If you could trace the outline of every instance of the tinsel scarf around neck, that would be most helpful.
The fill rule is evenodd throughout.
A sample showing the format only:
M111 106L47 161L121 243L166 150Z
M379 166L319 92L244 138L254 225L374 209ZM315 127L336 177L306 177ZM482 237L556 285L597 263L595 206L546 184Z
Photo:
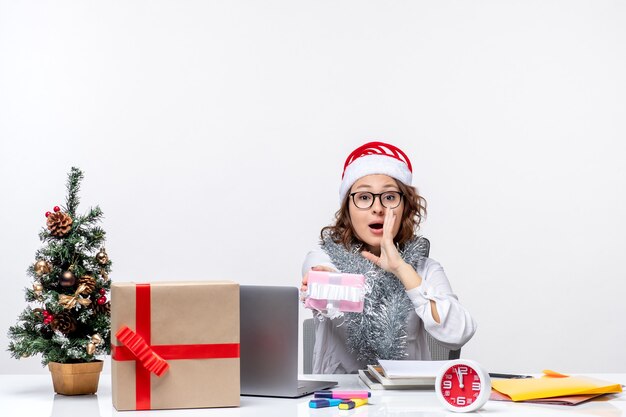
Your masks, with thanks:
M340 272L362 274L366 277L366 285L370 292L365 297L363 313L345 313L345 320L342 325L346 327L348 349L355 354L358 360L370 364L377 363L377 359L404 359L407 355L407 324L409 313L414 309L403 285L397 277L375 265L361 255L362 245L352 245L349 251L342 243L335 243L328 233L324 233L321 247L329 256L332 262ZM420 236L416 236L399 250L401 257L416 270L423 264L428 248L428 241Z

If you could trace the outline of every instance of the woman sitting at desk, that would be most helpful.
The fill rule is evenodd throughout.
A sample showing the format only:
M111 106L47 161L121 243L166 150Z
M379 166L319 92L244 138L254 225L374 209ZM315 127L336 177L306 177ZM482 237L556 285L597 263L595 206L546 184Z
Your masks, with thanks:
M474 335L476 325L470 314L459 302L450 285L442 266L434 260L423 256L426 240L415 234L426 211L426 202L412 185L412 168L409 158L395 146L379 142L370 142L356 149L347 158L340 188L341 207L337 213L335 223L322 229L320 246L307 254L303 267L302 292L307 290L308 274L309 270L364 274L370 291L365 300L363 313L348 313L343 317L335 319L322 318L316 311L316 338L313 355L313 374L354 373L379 359L431 359L426 331L448 349L459 349Z

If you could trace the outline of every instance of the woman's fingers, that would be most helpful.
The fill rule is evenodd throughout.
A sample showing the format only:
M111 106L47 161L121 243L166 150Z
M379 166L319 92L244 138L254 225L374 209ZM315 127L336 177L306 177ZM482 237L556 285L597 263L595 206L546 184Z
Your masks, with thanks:
M317 271L336 272L336 270L330 267L322 265L317 265L319 266L313 266L310 270ZM306 292L308 288L308 273L307 273L303 276L300 289L301 292Z
M395 214L392 209L387 209L385 215L383 226L383 241L390 242L388 241L393 241L393 228L395 221Z
M322 265L318 265L320 266L313 266L311 269L315 271L321 271L332 272L336 272L336 270L330 267Z
M362 251L361 253L363 257L364 257L376 265L379 265L380 259L381 258L367 251Z
M393 242L393 226L396 222L396 213L392 210L394 209L389 209L385 215L385 221L383 225L383 235L386 231L387 237L387 238L392 240Z
M386 211L383 227L383 237L381 243L381 252L385 253L387 251L392 251L396 248L393 242L393 228L396 220L396 216L393 210L391 209Z

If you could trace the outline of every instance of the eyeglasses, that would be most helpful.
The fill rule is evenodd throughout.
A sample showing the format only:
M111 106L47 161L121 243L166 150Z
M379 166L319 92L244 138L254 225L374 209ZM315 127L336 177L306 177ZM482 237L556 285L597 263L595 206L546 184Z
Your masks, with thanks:
M399 206L403 197L403 193L396 191L389 191L383 193L377 194L369 192L357 192L349 194L351 197L355 206L360 209L367 209L373 206L376 197L378 197L381 203L385 208L392 209Z

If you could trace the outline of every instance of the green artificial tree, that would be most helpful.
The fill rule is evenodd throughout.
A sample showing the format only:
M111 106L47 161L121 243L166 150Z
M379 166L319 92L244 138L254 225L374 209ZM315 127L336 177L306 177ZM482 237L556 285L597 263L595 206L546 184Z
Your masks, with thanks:
M109 276L111 263L104 248L105 232L98 224L104 215L98 205L83 215L77 215L78 195L83 174L78 168L73 167L68 176L66 206L55 206L52 212L46 212L46 226L38 233L43 245L35 254L36 261L27 270L28 274L34 281L32 288L26 288L25 299L29 304L20 315L17 324L9 328L8 334L11 341L8 348L12 356L19 359L41 353L43 366L50 362L65 363L82 363L96 361L96 354L110 354L110 303L107 299L110 283Z

